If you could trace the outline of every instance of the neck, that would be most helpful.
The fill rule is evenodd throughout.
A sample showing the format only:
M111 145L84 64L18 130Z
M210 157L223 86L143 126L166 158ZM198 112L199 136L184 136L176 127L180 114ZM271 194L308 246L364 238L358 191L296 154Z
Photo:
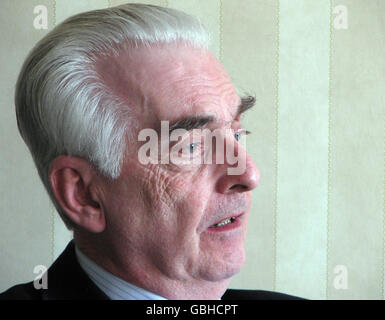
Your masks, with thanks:
M185 277L181 278L175 277L171 277L160 270L150 262L141 253L131 252L122 252L108 245L93 233L91 240L89 236L74 231L74 240L77 246L88 258L107 271L125 281L149 291L168 299L173 300L219 300L227 289L232 278L228 278L217 281L211 281L194 277Z

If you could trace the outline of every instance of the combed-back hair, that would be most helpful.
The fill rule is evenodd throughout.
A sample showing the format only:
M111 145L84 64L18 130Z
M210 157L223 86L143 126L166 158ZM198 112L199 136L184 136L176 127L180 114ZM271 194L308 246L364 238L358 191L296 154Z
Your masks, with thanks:
M31 51L25 61L16 84L15 99L17 122L20 133L31 153L41 179L53 203L68 229L72 229L75 225L60 208L51 189L48 174L52 160L60 155L78 156L87 159L100 173L109 178L114 179L120 175L124 153L129 147L130 111L123 101L111 92L95 69L95 65L99 58L118 54L121 50L128 50L132 47L150 47L161 44L183 43L189 46L200 48L207 48L209 43L209 34L200 21L195 18L177 10L150 5L136 4L128 4L120 6L82 13L69 18L50 31Z

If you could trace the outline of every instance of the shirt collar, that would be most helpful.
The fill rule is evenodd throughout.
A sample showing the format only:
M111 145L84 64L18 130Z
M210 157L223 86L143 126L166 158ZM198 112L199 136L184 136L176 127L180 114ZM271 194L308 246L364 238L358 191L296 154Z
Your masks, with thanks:
M98 265L90 259L75 245L76 256L81 267L98 288L104 292L111 300L168 300L160 296L144 289L127 282L115 276Z

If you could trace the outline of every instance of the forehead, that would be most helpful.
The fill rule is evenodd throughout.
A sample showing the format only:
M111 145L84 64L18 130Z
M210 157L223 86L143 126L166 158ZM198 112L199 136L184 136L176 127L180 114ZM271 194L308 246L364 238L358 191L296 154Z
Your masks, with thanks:
M168 45L151 48L135 48L121 53L117 56L102 59L96 64L97 71L108 87L128 105L139 123L140 127L148 125L156 125L161 120L175 121L179 118L191 115L211 114L220 119L231 120L235 113L240 100L228 75L213 54L206 50L193 48L180 45Z

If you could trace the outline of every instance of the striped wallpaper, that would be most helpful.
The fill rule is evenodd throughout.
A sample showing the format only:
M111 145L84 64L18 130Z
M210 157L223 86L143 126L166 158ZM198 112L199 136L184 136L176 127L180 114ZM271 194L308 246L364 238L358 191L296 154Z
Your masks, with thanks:
M212 33L211 50L225 66L238 89L256 94L257 106L244 120L245 126L253 133L248 139L248 148L261 172L261 183L254 192L246 245L248 261L241 273L233 278L231 287L274 290L313 299L384 299L385 247L385 72L384 45L385 23L385 0L146 0L140 2L176 8L200 17ZM0 292L14 284L31 280L36 276L33 271L35 265L50 265L71 237L51 205L39 180L30 156L17 131L13 105L13 88L23 60L32 46L54 26L74 13L126 3L119 0L2 0L0 14L1 53L0 96L0 232ZM34 25L35 9L39 4L47 8L48 21L47 29L36 29Z

